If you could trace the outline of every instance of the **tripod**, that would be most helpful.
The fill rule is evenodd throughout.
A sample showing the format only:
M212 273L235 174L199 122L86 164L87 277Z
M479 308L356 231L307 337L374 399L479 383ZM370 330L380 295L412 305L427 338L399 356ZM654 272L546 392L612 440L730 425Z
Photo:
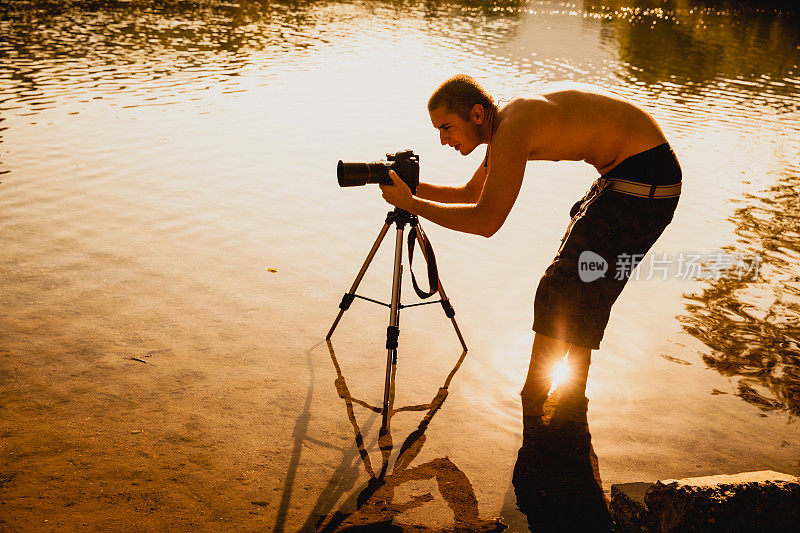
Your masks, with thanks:
M454 317L455 313L436 274L437 287L433 287L433 277L428 277L431 281L431 295L437 291L441 300L405 305L400 304L402 269L403 234L407 223L415 230L417 241L427 261L436 261L432 256L432 250L423 238L423 233L417 216L396 207L387 214L385 223L365 260L350 289L343 297L339 307L339 312L325 339L330 340L333 333L344 313L356 297L391 308L386 342L387 356L381 432L385 435L388 431L389 414L391 410L392 384L394 377L393 369L397 362L397 352L399 333L399 313L402 308L437 303L441 303L446 316L450 319L463 349L466 353L467 347ZM391 303L389 304L355 294L358 287L381 243L393 222L397 228L394 262Z

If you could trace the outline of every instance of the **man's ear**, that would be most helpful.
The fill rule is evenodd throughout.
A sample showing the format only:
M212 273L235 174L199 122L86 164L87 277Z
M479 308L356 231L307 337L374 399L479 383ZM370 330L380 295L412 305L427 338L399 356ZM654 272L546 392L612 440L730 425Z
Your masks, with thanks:
M475 104L472 109L470 115L473 120L478 124L482 124L486 117L485 110L481 104Z

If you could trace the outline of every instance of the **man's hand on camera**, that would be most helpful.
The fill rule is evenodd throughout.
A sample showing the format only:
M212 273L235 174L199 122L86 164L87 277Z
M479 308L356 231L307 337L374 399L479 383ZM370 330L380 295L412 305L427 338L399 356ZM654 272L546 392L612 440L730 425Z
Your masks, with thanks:
M389 175L393 182L393 185L380 185L383 198L390 204L404 210L409 211L413 201L413 196L409 187L393 170L389 170Z

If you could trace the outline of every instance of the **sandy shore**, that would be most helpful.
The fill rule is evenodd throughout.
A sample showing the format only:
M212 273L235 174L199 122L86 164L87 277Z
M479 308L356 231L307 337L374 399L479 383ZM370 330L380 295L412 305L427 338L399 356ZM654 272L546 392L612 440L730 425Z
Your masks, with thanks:
M276 467L292 442L264 444L279 428L291 435L292 420L279 414L292 403L292 398L271 393L277 381L262 374L247 376L246 369L258 369L252 354L238 353L236 366L227 365L223 340L202 335L203 320L177 312L167 317L136 301L136 291L124 290L124 268L103 272L102 276L121 276L116 290L83 289L71 273L27 264L3 254L1 373L0 472L0 525L11 530L160 530L233 528L262 529L276 513L274 492L284 474ZM175 307L182 305L180 296L173 294Z

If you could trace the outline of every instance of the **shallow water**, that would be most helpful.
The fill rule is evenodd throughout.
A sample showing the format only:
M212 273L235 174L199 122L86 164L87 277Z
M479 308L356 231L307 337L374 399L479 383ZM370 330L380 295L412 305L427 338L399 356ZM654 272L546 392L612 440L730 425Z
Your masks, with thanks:
M421 155L423 179L446 183L464 182L483 158L482 149L464 159L440 146L424 107L431 90L448 75L465 71L480 79L501 102L551 82L568 80L598 84L646 105L662 126L684 169L684 191L674 221L652 251L671 260L666 281L646 260L615 306L602 346L594 353L588 387L590 428L605 490L613 483L768 469L798 474L800 441L800 240L800 27L798 15L775 3L754 7L731 2L361 2L211 4L127 2L9 2L0 8L0 365L7 399L30 384L31 352L60 378L67 396L91 386L92 367L108 369L119 383L110 398L128 397L131 378L144 390L171 390L176 375L187 383L174 397L195 407L206 431L226 422L241 430L243 411L256 431L237 445L270 458L255 521L275 530L312 528L321 517L352 511L369 475L352 442L353 421L332 383L337 375L323 337L388 211L376 188L339 189L333 172L336 160L369 161L408 146ZM533 292L567 225L569 208L597 176L582 163L530 162L518 201L502 230L489 241L424 224L470 350L450 382L448 399L427 426L415 465L446 457L472 486L481 519L501 515L513 528L524 528L510 482L521 430L518 396L530 354ZM458 342L439 306L403 310L395 403L417 405L431 401L461 355ZM351 395L375 406L382 400L386 312L378 306L357 300L336 331L332 346ZM691 253L711 262L716 251L762 258L756 279L680 279L676 257ZM434 500L398 514L397 523L449 527L453 515L428 476L392 493L398 502L431 491ZM391 287L391 244L385 243L358 292L388 301ZM376 472L381 468L375 415L357 405L353 409ZM395 416L393 456L422 415L412 412ZM34 444L12 427L4 448ZM408 285L403 300L416 301Z

